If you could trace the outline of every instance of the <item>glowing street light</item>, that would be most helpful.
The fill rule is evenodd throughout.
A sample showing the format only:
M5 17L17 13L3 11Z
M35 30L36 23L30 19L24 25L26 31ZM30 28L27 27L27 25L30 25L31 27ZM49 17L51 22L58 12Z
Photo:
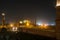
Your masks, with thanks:
M10 28L11 27L14 27L15 25L15 23L9 23Z
M30 26L30 22L31 21L27 20L22 21L27 25L25 26Z
M5 13L2 13L2 16L5 16Z
M25 23L28 21L26 20L22 21Z
M22 24L24 22L21 21L18 23Z
M13 25L15 24L10 24L11 27L15 26Z
M37 24L39 26L42 24L39 24L41 23Z
M17 27L13 27L12 30L13 31L18 31L18 28Z
M42 29L47 29L48 28L48 24L42 24L38 27Z
M51 26L55 26L55 24L51 24Z
M56 5L56 6L60 6L60 0L57 0Z
M41 23L37 24L39 26L43 26L43 24L39 24Z
M5 22L5 13L2 13L2 25L4 28Z
M45 29L49 28L48 27L48 25L46 24L42 27Z
M48 26L48 24L43 25L46 26Z
M26 23L26 26L30 26L30 23Z
M25 20L22 22L26 23L30 23L30 21L29 20Z

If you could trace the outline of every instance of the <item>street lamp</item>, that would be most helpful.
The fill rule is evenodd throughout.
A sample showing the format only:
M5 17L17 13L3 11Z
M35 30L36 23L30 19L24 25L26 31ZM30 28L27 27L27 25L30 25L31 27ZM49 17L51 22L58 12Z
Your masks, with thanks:
M25 20L22 22L26 23L30 23L30 20Z
M18 23L22 24L24 22L21 21Z
M10 24L10 27L13 27L14 25L15 24Z
M5 13L2 13L2 16L5 16Z
M26 23L26 26L30 26L30 23Z
M13 32L18 31L18 28L16 27L12 27L12 31L15 31Z
M2 25L4 28L5 22L5 13L2 13Z

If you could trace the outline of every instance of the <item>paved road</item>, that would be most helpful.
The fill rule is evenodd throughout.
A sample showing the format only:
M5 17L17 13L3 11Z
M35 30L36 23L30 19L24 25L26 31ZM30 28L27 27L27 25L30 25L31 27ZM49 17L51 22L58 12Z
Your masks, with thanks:
M31 33L32 34L45 36L52 37L56 37L55 32L54 30L43 30L31 28L20 28L20 31L27 33Z

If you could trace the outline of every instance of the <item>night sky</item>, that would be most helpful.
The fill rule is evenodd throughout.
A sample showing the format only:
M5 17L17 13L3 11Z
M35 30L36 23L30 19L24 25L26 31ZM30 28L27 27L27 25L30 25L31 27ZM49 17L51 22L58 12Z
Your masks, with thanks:
M4 12L6 15L6 21L9 22L7 21L12 22L10 21L14 22L12 21L17 21L21 19L26 19L35 20L35 18L37 22L45 20L49 23L54 23L55 22L55 18L56 14L54 13L56 13L55 8L55 0L21 0L23 1L17 0L12 0L8 1L10 0L7 0L3 1L5 0L0 0L0 23L2 19L1 14L2 13Z

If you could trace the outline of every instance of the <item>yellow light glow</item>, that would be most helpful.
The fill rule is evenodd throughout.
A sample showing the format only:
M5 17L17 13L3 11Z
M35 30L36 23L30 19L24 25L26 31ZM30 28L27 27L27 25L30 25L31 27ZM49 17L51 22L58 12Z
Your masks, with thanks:
M26 20L22 21L25 23L28 21Z
M44 29L47 29L47 26L44 26Z
M18 23L22 24L24 22L21 21Z
M48 26L48 24L43 25L46 26Z
M48 24L42 24L38 27L42 29L47 29L48 28Z
M41 24L41 26L44 26L44 24Z
M5 16L5 13L2 13L3 16Z
M26 22L26 26L29 26L31 24L27 23Z
M10 24L10 27L13 27L14 25L15 24Z
M56 6L60 6L60 0L57 0Z
M26 23L30 23L30 21L29 20L25 20L22 22Z
M13 27L12 30L13 31L17 31L18 28L17 27Z
M42 26L39 28L43 29L47 29L47 26Z

